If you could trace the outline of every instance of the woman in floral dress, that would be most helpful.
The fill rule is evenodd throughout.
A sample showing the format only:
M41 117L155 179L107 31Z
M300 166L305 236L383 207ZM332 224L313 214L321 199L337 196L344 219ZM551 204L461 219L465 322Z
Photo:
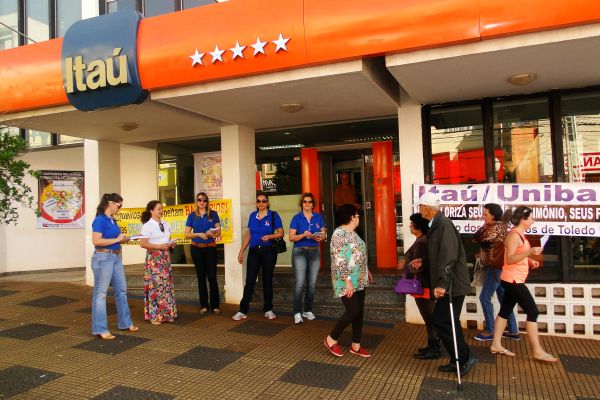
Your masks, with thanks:
M144 319L155 325L159 325L163 322L173 322L177 315L174 292L169 250L175 247L176 243L170 240L171 229L168 223L162 219L163 207L159 201L153 200L148 203L146 208L141 217L143 224L141 234L145 237L140 240L141 247L147 249L144 278Z
M345 308L345 312L338 320L330 335L324 338L324 345L332 354L338 357L343 356L343 351L338 343L338 339L343 330L352 323L352 343L349 349L349 353L364 357L370 357L370 353L361 346L365 293L365 289L371 281L371 276L367 266L366 246L363 240L356 234L355 230L359 224L359 217L356 206L349 204L345 204L338 209L339 221L341 225L333 232L330 245L331 261L331 276L335 296L340 298Z

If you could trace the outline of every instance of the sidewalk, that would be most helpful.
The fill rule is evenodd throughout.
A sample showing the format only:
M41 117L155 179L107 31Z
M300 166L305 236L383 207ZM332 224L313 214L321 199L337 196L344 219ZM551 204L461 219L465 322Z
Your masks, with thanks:
M173 324L153 326L143 320L143 306L140 300L130 299L132 317L141 330L134 334L117 332L113 305L109 321L118 339L104 342L89 334L91 288L70 283L27 282L1 279L0 289L3 311L0 317L0 399L265 399L494 399L569 399L578 400L600 398L600 341L542 336L543 346L562 360L557 365L546 365L532 361L527 340L506 342L507 347L517 353L517 358L491 356L487 344L473 341L474 330L466 333L470 344L481 362L464 378L464 392L457 398L454 375L437 371L437 367L447 362L447 358L431 361L415 360L412 355L416 348L424 345L424 327L401 323L391 326L365 326L363 343L374 355L368 360L347 353L340 359L331 356L322 345L322 339L334 325L332 321L306 321L303 325L295 326L291 317L281 317L275 321L266 321L260 313L251 313L246 321L236 322L229 319L237 308L225 305L222 316L199 316L197 306L179 304L180 318ZM347 331L341 342L349 345L350 337Z

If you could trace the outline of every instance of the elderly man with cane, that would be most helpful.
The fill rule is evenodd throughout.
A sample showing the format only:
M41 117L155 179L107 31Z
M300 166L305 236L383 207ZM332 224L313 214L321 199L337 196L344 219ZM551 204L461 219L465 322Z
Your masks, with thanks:
M440 338L450 357L449 364L438 367L441 371L458 373L460 386L460 377L466 374L477 362L465 341L460 323L460 314L465 297L471 290L465 252L458 233L452 221L440 211L440 201L434 193L429 192L422 195L419 200L419 210L423 217L431 220L428 235L428 252L430 267L431 292L436 300L432 320Z

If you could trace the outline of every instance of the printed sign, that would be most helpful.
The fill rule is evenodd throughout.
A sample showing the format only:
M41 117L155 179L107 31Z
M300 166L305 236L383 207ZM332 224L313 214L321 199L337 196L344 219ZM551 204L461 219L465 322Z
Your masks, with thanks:
M223 182L222 175L221 152L208 152L204 153L194 153L195 167L195 175L196 179L195 184L195 193L204 192L208 195L209 199L217 199L221 198L223 194L222 183Z
M451 219L460 233L473 233L482 225L483 205L487 203L497 203L504 209L525 205L532 208L535 222L527 233L535 235L580 236L600 236L600 183L541 183L539 184L483 184L461 185L433 185L415 184L413 188L413 201L415 212L418 212L418 199L425 192L435 192L440 199L442 212Z
M56 228L85 228L84 211L85 204L84 199L84 171L42 171L38 181L38 204L39 216L37 219L37 228L41 229Z
M195 204L182 204L184 205L166 206L163 207L163 219L168 222L171 227L171 239L178 239L178 244L189 244L192 240L184 238L185 224L188 216L195 208ZM217 212L220 218L221 230L221 236L215 241L218 243L231 243L233 240L233 234L231 222L231 211L232 203L230 199L223 199L221 200L211 200L210 205L211 209ZM140 235L142 227L141 214L145 209L143 208L122 208L115 217L122 232L129 236ZM139 240L131 240L125 244L134 245L139 245Z

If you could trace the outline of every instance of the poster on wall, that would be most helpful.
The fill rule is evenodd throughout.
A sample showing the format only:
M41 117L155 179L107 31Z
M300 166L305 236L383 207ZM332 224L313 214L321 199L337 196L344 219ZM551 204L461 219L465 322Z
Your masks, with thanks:
M44 229L85 228L85 208L84 189L84 171L42 171L38 180L38 204L39 216L37 219L37 229Z
M600 183L548 183L526 184L513 183L515 184L485 184L439 185L415 184L413 188L413 201L415 212L418 212L418 199L423 193L430 192L437 194L441 203L441 211L451 219L460 233L473 234L483 223L483 205L489 203L498 203L503 209L527 206L531 208L535 223L527 233L534 235L575 236L600 236Z
M171 239L177 239L179 244L189 244L191 240L184 237L185 225L188 216L195 208L195 204L181 204L183 205L163 206L163 219L168 222L171 228ZM221 236L215 240L218 244L231 243L233 240L233 234L231 222L231 215L232 203L231 199L210 200L210 205L211 209L217 212L219 216L221 227ZM140 235L142 227L141 214L146 208L124 208L119 211L116 217L118 225L123 233L130 237ZM126 243L128 245L139 245L139 240L132 240Z
M221 199L223 195L222 186L222 175L221 152L206 152L204 153L195 153L194 156L195 182L195 193L204 192L208 195L209 199Z

